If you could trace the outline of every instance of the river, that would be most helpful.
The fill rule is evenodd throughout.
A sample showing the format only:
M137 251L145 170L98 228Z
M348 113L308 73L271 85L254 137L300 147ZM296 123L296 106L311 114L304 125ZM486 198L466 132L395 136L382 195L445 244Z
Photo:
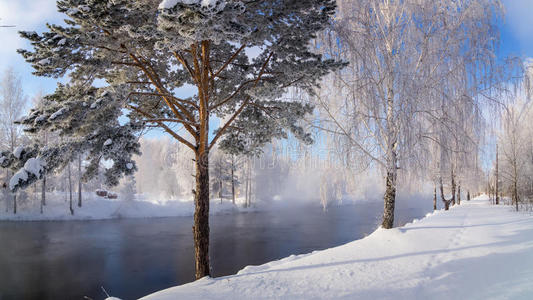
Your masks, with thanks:
M129 219L94 221L0 222L0 300L17 299L82 299L86 296L95 300L105 298L102 286L112 295L124 299L134 299L162 289L194 280L194 265L192 241L192 217ZM330 207L327 212L323 212L320 206L296 206L257 212L217 215L211 217L211 254L212 276L232 275L247 265L257 265L294 254L300 254L337 246L365 236L378 227L382 211L382 203L377 201ZM427 212L414 208L397 208L396 213L396 224L400 225L423 216Z

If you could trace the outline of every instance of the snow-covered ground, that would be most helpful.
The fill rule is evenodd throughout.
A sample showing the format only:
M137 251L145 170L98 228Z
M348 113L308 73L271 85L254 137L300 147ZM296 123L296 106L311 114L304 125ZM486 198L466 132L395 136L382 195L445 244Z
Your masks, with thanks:
M31 195L28 204L20 203L16 216L10 209L6 212L4 205L0 205L2 208L0 212L0 220L25 221L56 220L94 220L124 218L172 217L179 216L192 216L194 212L194 205L193 201L189 199L185 199L162 201L156 201L146 198L141 195L137 195L135 200L108 199L96 196L94 193L85 193L83 196L82 208L77 206L77 194L73 194L73 203L74 215L71 215L68 204L66 201L66 194L49 193L45 208L42 215L39 207L40 195ZM231 201L226 199L221 204L219 199L212 199L210 206L210 214L232 213L246 210L240 205L233 205ZM242 199L237 199L242 202Z
M492 299L533 299L533 217L527 214L513 212L510 206L490 206L486 197L483 196L454 207L449 211L436 211L425 218L402 227L389 230L379 229L367 237L341 246L300 256L293 256L259 266L248 266L235 275L217 278L204 278L195 282L161 291L148 296L143 300L190 299Z

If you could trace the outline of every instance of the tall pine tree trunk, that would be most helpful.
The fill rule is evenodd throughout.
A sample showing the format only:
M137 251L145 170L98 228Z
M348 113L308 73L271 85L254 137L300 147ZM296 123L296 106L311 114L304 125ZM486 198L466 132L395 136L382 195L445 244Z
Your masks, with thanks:
M17 214L17 198L16 194L13 194L13 213L16 214Z
M196 273L196 280L210 275L209 264L209 192L209 179L208 164L209 164L207 151L196 157L196 178L195 201L195 207L193 231L195 251Z
M209 115L208 107L209 103L209 42L204 40L201 44L201 57L202 65L196 68L196 80L198 89L199 107L199 114L198 119L200 124L197 139L197 144L195 152L196 166L196 177L195 206L193 232L195 253L195 263L196 267L195 278L199 279L210 275L209 248L209 236L210 232L209 225L209 207L210 203L209 178ZM197 47L194 45L191 49L193 56L196 56Z
M467 201L470 201L470 193L468 189L467 194Z

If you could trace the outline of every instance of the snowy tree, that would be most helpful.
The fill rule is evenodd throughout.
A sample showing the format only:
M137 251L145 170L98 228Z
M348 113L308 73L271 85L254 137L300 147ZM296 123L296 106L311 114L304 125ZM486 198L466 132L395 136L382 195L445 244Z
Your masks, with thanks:
M130 201L131 201L135 200L136 188L136 183L135 176L131 175L124 178L123 178L120 189L120 197L125 200Z
M233 168L231 162L225 154L221 152L217 151L213 151L211 159L212 163L211 175L213 175L211 179L212 181L212 192L217 193L221 203L222 203L223 195L226 189L227 184L231 182L232 179L231 174Z
M364 154L382 169L385 176L384 212L382 226L390 229L393 225L398 173L405 175L407 170L415 171L425 160L425 153L432 142L443 143L435 138L434 123L443 121L449 124L458 119L447 117L457 105L458 113L464 103L478 100L477 96L481 89L490 87L495 48L497 43L494 23L501 14L501 8L498 1L488 0L462 1L396 1L366 0L358 1L340 0L338 13L334 23L321 38L321 49L330 55L344 58L350 62L349 67L337 73L342 102L334 107L330 106L331 93L320 93L317 102L335 134L344 135L352 148ZM455 150L453 144L444 146Z
M527 177L526 172L528 165L532 163L528 158L529 151L528 147L531 143L533 134L528 127L527 123L533 115L533 106L531 102L522 100L514 103L508 106L503 110L501 118L503 127L499 139L501 146L500 156L502 162L501 166L495 170L501 169L503 180L508 183L512 201L517 211L519 210L520 194L521 186L523 186ZM499 184L496 184L496 192L497 194Z
M42 179L41 188L41 192L40 211L41 215L44 211L44 206L46 206L46 190L47 186L46 182L46 174L44 174ZM50 137L50 135L47 131L43 130L38 134L34 136L34 140L43 146L46 146ZM37 94L33 99L33 106L37 106L46 105L46 104L42 102L45 101L43 95L42 91L41 91L37 93Z
M142 156L134 157L139 171L136 175L137 188L140 193L163 198L170 199L180 196L190 196L190 191L193 185L191 183L193 171L191 167L192 157L189 149L181 145L175 140L166 137L157 139L140 138Z
M131 157L140 148L135 134L148 126L156 126L192 150L195 156L196 168L194 238L197 279L209 274L209 151L221 139L220 147L232 153L243 151L247 140L252 140L260 147L274 138L286 137L288 131L310 143L310 138L297 123L313 107L297 102L280 100L287 87L300 88L311 93L321 77L344 64L325 59L309 50L309 42L329 21L335 10L335 2L331 0L234 1L166 0L158 4L153 0L132 1L122 0L95 1L91 0L61 0L56 2L59 11L68 15L67 26L50 25L45 33L21 32L22 36L30 41L35 49L19 51L34 68L36 75L57 77L69 74L72 83L59 86L52 96L54 104L42 109L35 109L23 122L32 133L49 127L71 137L61 148L50 146L40 154L48 162L54 155L56 163L47 163L47 170L63 166L78 152L88 153L85 176L93 177L100 159L112 160L113 166L105 171L109 184L116 184L120 175L131 175L136 169ZM210 130L211 118L225 119L215 131ZM178 91L185 86L196 90L188 96ZM176 125L182 126L185 134L178 132ZM96 87L96 80L105 84ZM118 121L123 115L128 121Z
M19 146L22 133L20 127L15 124L15 121L21 117L26 103L26 97L24 94L20 77L11 69L7 69L4 74L0 82L0 123L2 127L2 148L13 152L17 146ZM7 202L11 196L13 200L13 212L16 213L16 196L14 195L8 196L6 192L6 211L8 206ZM10 180L12 173L8 170L6 170L6 182Z

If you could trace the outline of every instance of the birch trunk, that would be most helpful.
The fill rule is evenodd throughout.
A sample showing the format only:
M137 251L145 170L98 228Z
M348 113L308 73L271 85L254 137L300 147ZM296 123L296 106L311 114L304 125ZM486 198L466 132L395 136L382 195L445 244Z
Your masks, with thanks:
M454 170L452 165L451 174L451 194L452 192L451 204L454 205L456 204L456 200L455 196L456 188L455 175Z
M46 175L44 175L43 178L41 188L41 206L40 211L42 215L43 212L43 208L46 204Z
M433 205L433 210L437 210L437 190L435 185L434 190Z
M393 74L390 74L387 90L387 111L386 115L387 135L387 162L386 189L384 197L384 209L382 225L383 228L388 229L393 228L396 190L397 168L398 170L397 161L397 127L395 123L394 106Z
M69 207L71 215L75 214L74 213L72 202L73 199L72 194L72 186L71 171L71 167L69 162L68 169L68 178L69 196Z
M457 200L457 204L460 205L461 203L461 187L462 186L458 185Z
M231 180L232 198L232 202L235 206L235 185L234 168L234 157L232 154L231 161Z
M442 181L442 177L439 177L439 186L441 195L441 199L444 204L444 208L445 210L449 210L449 205L450 207L451 200L446 200L444 194L444 190Z
M81 160L81 156L82 155L78 156L78 207L82 207L82 175Z
M495 174L495 178L496 176L495 183L495 204L498 205L499 205L499 170L498 151L498 144L496 144L496 157Z

